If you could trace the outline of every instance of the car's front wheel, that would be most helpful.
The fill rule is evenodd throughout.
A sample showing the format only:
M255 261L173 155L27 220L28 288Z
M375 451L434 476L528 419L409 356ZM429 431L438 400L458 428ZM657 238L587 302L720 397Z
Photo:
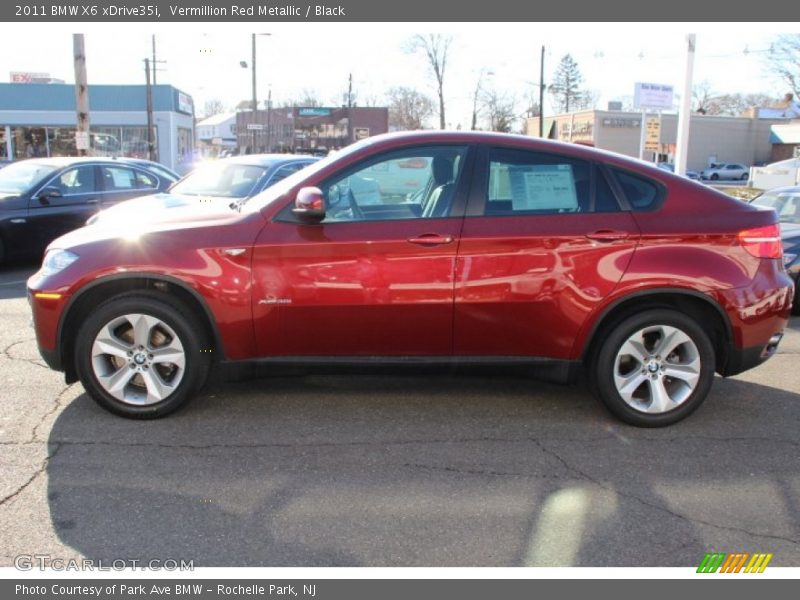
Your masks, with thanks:
M603 404L615 415L629 424L645 427L658 427L672 424L686 417L699 407L705 399L713 382L715 361L714 348L708 336L694 319L682 313L667 309L651 309L632 316L618 324L606 337L597 354L591 371L593 387Z
M202 330L190 311L169 297L150 294L132 294L115 298L103 304L87 318L80 328L75 345L75 364L82 384L91 397L103 407L123 417L146 419L164 416L181 407L205 382L210 360Z
M713 173L710 175L710 179L715 181L720 179L720 178L719 174L715 173Z

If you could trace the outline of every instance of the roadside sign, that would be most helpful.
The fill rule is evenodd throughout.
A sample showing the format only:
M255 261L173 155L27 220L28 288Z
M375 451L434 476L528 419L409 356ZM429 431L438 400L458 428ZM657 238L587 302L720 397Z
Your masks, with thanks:
M363 127L355 127L354 130L354 140L361 140L369 137L370 133L369 128Z
M659 109L663 110L672 108L673 102L673 89L672 85L636 82L635 86L634 99L634 107L638 109Z
M264 125L263 124L253 123L249 123L251 124L247 124L247 130L256 131L260 131L264 129Z
M660 135L661 123L658 116L648 117L646 123L645 151L659 152L660 148Z
M90 150L90 139L89 132L77 131L76 130L75 135L76 150Z

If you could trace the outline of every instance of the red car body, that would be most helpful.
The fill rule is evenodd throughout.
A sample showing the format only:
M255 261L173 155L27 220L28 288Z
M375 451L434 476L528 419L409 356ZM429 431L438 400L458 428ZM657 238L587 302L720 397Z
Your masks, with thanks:
M193 308L199 326L207 328L214 345L208 349L221 361L417 360L526 362L550 368L550 375L563 381L576 372L611 324L642 306L665 306L695 315L714 340L717 372L728 376L759 364L772 353L789 316L793 289L779 258L754 255L753 250L777 223L774 211L761 210L654 167L594 149L515 136L467 133L419 133L383 136L356 145L267 191L239 211L211 206L171 211L138 227L126 224L120 231L87 226L55 241L50 248L68 248L81 258L54 275L35 274L28 283L39 349L49 365L76 380L73 343L82 321L97 304L121 292L145 288L168 291ZM413 145L457 144L469 148L450 217L333 223L305 223L284 219L300 189L316 185L372 156ZM592 162L599 169L620 169L643 176L660 188L664 199L649 209L531 216L484 216L476 190L485 185L487 147L550 153Z

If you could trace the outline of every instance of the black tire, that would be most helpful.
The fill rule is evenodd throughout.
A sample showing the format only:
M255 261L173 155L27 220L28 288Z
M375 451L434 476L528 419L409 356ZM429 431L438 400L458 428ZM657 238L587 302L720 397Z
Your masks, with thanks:
M718 175L720 174L715 173L711 174L710 179L714 181L719 180L720 176Z
M180 303L165 294L138 292L112 298L95 309L80 326L74 348L75 364L80 381L89 395L102 407L122 417L138 419L154 419L168 415L182 406L203 387L210 368L211 356L202 326L192 312ZM172 330L182 346L185 362L180 379L173 390L162 399L149 404L134 404L112 396L100 382L93 363L92 348L98 333L108 324L129 314L142 314L154 318ZM146 392L147 388L130 388L130 382L125 389L137 389ZM126 367L116 367L112 364L110 368L120 370Z
M800 314L800 275L794 281L795 285L795 289L792 307L791 314L796 316Z
M589 366L591 389L609 411L621 420L629 424L641 427L661 427L673 424L687 417L702 404L709 392L714 379L715 363L715 354L713 346L708 336L693 318L671 309L650 309L634 315L617 324L605 337ZM686 334L693 344L700 362L699 376L693 390L677 404L676 408L657 413L650 413L635 408L625 401L618 390L614 380L617 367L617 357L626 341L639 331L652 327L673 327ZM662 376L664 384L683 386L682 381ZM645 379L646 391L650 389L650 382ZM642 373L649 373L642 362ZM639 370L637 365L630 373Z
M1 266L4 262L5 258L5 247L2 239L0 236L0 264Z
M749 175L746 173L739 178L743 181L747 181L749 179Z

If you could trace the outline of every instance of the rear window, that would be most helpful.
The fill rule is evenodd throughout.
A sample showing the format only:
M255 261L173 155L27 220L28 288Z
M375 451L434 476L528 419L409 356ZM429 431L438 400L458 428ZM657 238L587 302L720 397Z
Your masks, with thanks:
M655 206L661 195L659 186L650 180L640 177L624 171L615 171L615 175L625 196L633 210L646 210Z

